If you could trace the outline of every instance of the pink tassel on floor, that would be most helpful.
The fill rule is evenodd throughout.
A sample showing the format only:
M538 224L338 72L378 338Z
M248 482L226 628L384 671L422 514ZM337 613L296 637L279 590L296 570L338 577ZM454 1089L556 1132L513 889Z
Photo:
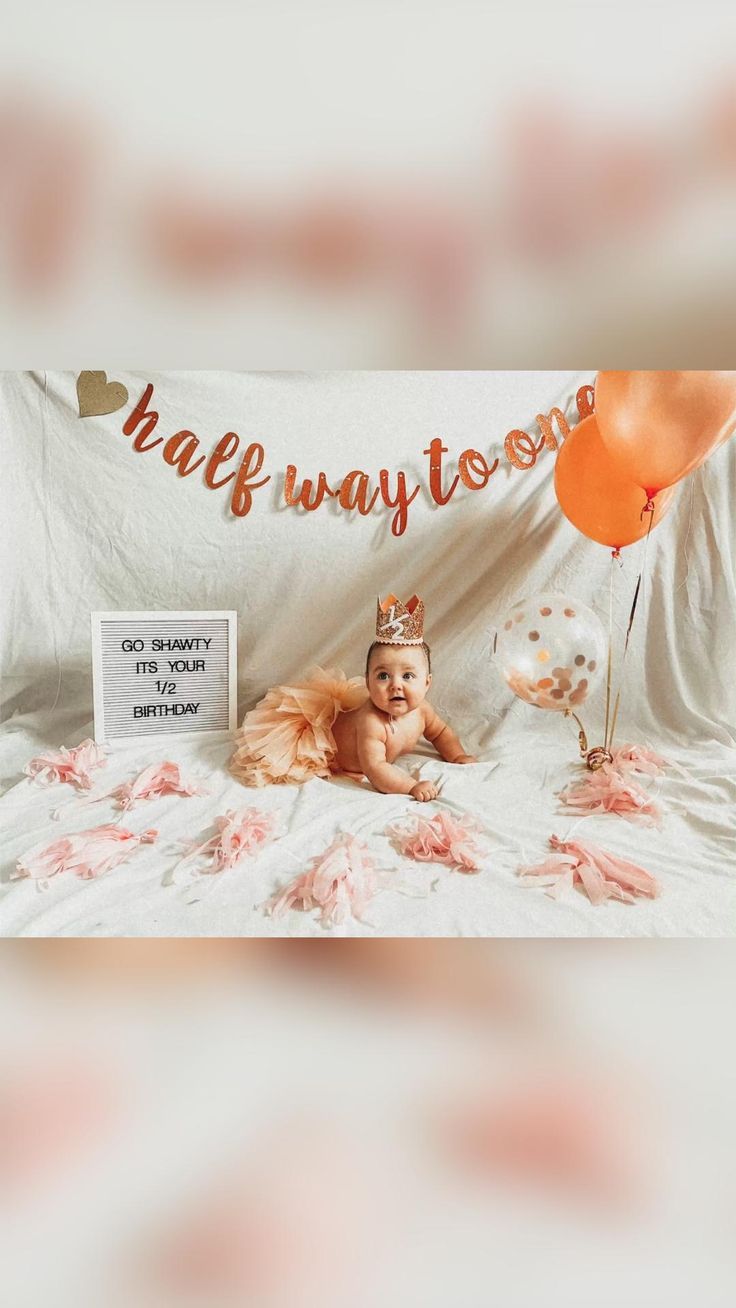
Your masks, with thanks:
M201 795L207 792L195 783L186 781L182 778L178 765L170 761L150 766L143 770L133 781L125 783L110 792L110 796L116 799L121 810L129 810L138 802L175 794L186 796Z
M616 813L629 821L651 826L661 826L661 809L644 789L628 773L628 768L622 772L614 770L610 765L604 764L601 768L575 780L559 794L560 801L577 813Z
M471 815L465 813L457 819L444 810L440 810L430 819L420 817L388 827L385 833L394 839L401 854L419 861L442 863L465 873L477 873L481 866L479 860L486 853L475 840L476 833L482 829Z
M64 871L72 872L84 879L91 879L104 874L128 858L142 843L152 843L157 837L158 831L149 830L137 835L116 825L104 825L99 827L62 837L45 847L36 847L20 858L17 864L16 878L30 877L36 880L48 878Z
M212 861L202 872L217 873L232 868L245 856L254 854L258 848L273 838L276 822L275 815L261 812L253 807L243 811L229 811L223 816L217 817L214 822L216 834L203 844L190 851L179 863L184 862L200 854L212 855Z
M668 766L672 766L669 761L649 748L636 745L624 745L613 751L611 765L605 765L621 775L628 771L656 776L664 772Z
M686 775L684 770L647 747L627 744L614 751L611 763L605 763L596 771L587 773L573 782L560 793L561 802L579 813L593 813L614 812L630 821L652 826L661 825L661 809L634 778L637 773L657 777L669 766Z
M87 739L69 750L62 746L59 751L52 751L37 756L29 761L24 770L25 775L33 778L46 785L56 782L72 784L80 790L90 790L93 784L90 773L108 762L104 752L92 739Z
M152 765L145 769L135 778L101 795L89 797L77 803L75 809L85 805L92 805L110 799L116 800L119 808L126 811L139 802L176 794L187 796L207 794L206 790L194 783L183 780L178 765L169 760L159 764ZM63 810L58 810L52 816L57 819Z
M312 859L308 871L298 876L283 890L271 898L266 909L274 916L294 907L304 910L320 909L320 921L325 926L340 925L352 916L360 921L365 910L376 893L384 887L386 874L379 871L366 845L352 836L339 835L323 853Z
M592 904L597 905L610 898L632 904L637 896L656 898L660 889L654 877L642 868L619 858L589 842L577 841L562 841L553 835L548 843L555 852L539 865L519 868L518 874L528 885L534 881L548 885L551 896L557 898L565 887L582 886Z

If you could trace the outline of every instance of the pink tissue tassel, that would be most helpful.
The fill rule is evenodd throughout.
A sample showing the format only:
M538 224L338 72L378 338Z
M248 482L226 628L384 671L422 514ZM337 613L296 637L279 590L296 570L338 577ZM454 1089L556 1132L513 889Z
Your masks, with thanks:
M19 859L17 865L16 878L30 877L36 880L48 878L64 871L69 871L84 879L91 879L104 874L125 860L143 843L152 843L157 837L158 831L149 830L137 835L116 825L104 825L99 827L65 836L42 848L37 846Z
M644 869L617 857L589 842L577 841L562 841L553 835L548 842L555 852L542 864L519 868L519 875L529 884L533 878L546 879L553 897L557 898L565 886L581 885L594 906L612 898L631 904L638 895L653 898L659 894L659 887L654 877Z
M339 835L322 854L312 859L309 870L295 878L286 888L272 897L266 908L273 916L292 908L299 908L303 910L320 909L320 920L323 925L341 924L351 916L360 921L366 907L384 883L384 875L378 871L366 845L351 836Z
M246 855L250 855L273 837L275 825L275 815L264 813L253 807L241 812L229 811L223 816L217 817L214 822L216 834L207 841L190 850L180 861L177 867L198 855L212 855L212 862L203 871L207 873L215 873L232 868Z
M474 837L480 827L471 815L464 814L458 819L441 809L431 819L420 817L388 828L387 833L395 839L401 854L419 861L443 863L466 873L474 873L480 870L479 858L484 856Z
M169 761L147 767L131 782L125 783L111 792L112 797L116 798L120 807L125 810L131 808L136 802L161 796L177 794L185 796L197 795L204 793L199 786L194 783L183 780L178 765Z
M138 802L176 794L187 796L198 795L207 793L196 784L182 779L179 766L170 760L149 766L131 781L124 783L103 795L90 797L77 803L77 808L83 804L91 805L109 799L115 799L119 808L129 810Z
M577 813L593 813L614 812L629 821L651 826L659 826L661 822L661 811L658 805L634 778L634 774L659 775L669 765L667 760L649 749L634 745L625 745L614 751L611 764L605 763L596 771L587 773L569 784L560 794L561 802Z
M35 757L29 761L24 770L25 775L36 779L43 784L49 784L55 781L72 784L81 790L90 790L93 784L90 774L93 770L106 764L107 760L104 752L91 738L70 749L63 747L58 751L50 751Z
M622 774L627 770L636 773L644 773L654 776L663 773L668 766L677 767L662 756L647 747L626 744L613 751L611 765L605 765Z

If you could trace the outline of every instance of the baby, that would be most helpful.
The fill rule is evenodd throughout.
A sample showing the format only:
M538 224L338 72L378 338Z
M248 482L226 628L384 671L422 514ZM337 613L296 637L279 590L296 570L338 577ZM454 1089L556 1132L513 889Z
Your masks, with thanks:
M365 775L380 792L410 795L421 802L436 798L438 789L431 781L416 781L393 763L401 755L413 750L421 736L430 741L444 760L453 763L472 763L477 760L466 754L457 736L440 718L425 698L431 684L430 651L423 638L424 603L414 595L405 606L392 594L377 609L376 638L368 653L365 678L347 679L341 671L316 669L306 680L274 687L243 719L229 768L247 786L301 783L342 773L360 781Z
M420 801L433 800L438 794L437 786L429 781L416 781L403 770L394 766L394 761L401 755L412 751L421 737L431 742L445 761L458 764L474 763L477 759L465 753L458 737L438 715L426 698L432 680L430 650L426 644L391 644L375 641L369 649L366 666L366 681L369 697L361 707L339 715L332 727L337 747L336 770L355 777L366 776L376 789L385 793L407 794Z

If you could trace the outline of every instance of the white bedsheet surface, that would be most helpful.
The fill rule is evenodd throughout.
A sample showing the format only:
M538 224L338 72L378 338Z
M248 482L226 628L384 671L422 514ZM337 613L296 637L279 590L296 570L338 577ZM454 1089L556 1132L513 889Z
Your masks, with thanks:
M0 433L3 445L3 728L0 739L0 931L5 935L322 935L314 913L268 918L261 905L344 830L358 835L395 874L403 891L384 890L369 908L369 922L339 929L357 935L639 936L733 935L736 919L736 540L732 508L736 483L736 440L681 486L672 511L653 535L626 675L618 742L648 743L687 769L650 782L665 810L662 831L638 828L613 815L579 820L562 811L555 794L573 776L578 746L572 725L516 701L492 665L490 646L498 614L522 596L551 589L572 594L607 617L609 551L582 538L561 515L552 489L553 456L547 453L526 473L505 466L482 493L461 492L443 509L418 496L404 537L391 536L386 514L363 518L334 512L298 513L263 495L246 519L229 516L224 493L176 476L155 450L139 455L121 434L120 412L85 425L75 414L74 374L6 374L0 381ZM168 757L209 786L209 795L144 803L123 819L134 832L156 827L161 838L97 882L82 882L64 873L43 889L9 879L17 858L35 844L119 817L110 803L81 809L68 785L44 789L21 775L24 764L44 748L75 744L92 734L89 611L98 608L234 608L240 614L240 715L272 684L303 674L315 663L359 673L371 636L376 592L423 595L433 656L432 700L482 762L455 769L424 753L404 763L442 781L441 803L475 814L485 824L490 857L475 877L401 860L382 833L390 820L436 808L339 781L248 792L227 773L230 742L176 741L115 749L95 789L107 789ZM574 418L573 393L593 374L170 374L152 376L166 434L194 424L209 448L229 428L264 441L274 480L292 457L303 475L402 467L421 477L423 445L440 432L449 448L448 470L466 446L497 454L505 432L559 403ZM548 837L572 832L645 866L662 884L660 899L594 907L576 891L555 902L539 888L521 886L515 870L546 857ZM214 816L249 804L279 811L279 841L230 872L199 878L185 868L167 885L181 842L207 838ZM633 546L616 576L615 625L618 653L644 548ZM603 733L601 692L583 714L592 745ZM137 400L147 376L113 371Z

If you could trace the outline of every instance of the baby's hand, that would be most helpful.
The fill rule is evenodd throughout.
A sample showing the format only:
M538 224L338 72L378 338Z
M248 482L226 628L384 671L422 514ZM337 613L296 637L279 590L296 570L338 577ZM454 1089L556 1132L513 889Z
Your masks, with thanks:
M452 760L452 764L474 764L478 762L478 759L474 756L465 754L461 754Z
M419 781L412 789L410 793L411 797L421 802L429 801L437 797L438 793L438 788L431 781Z

